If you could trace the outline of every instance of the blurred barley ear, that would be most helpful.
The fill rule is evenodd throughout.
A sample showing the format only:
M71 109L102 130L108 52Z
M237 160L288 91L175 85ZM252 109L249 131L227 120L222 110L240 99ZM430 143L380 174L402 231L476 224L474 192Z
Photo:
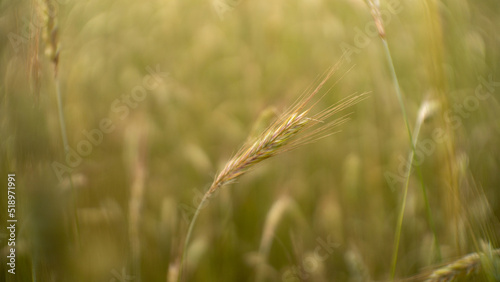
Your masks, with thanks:
M56 94L62 139L65 153L69 153L69 145L67 136L65 119L62 102L62 97L58 72L59 64L59 59L60 49L58 25L55 8L57 6L53 0L44 0L39 2L37 9L38 17L42 18L44 23L42 31L42 39L44 43L45 50L45 54L51 63L53 68L54 81L56 89Z
M53 65L54 71L54 77L58 76L59 55L60 51L60 47L57 16L57 12L56 10L57 5L55 1L49 0L43 0L39 5L37 10L39 18L43 19L44 24L42 32L42 39L45 45L45 54L50 61Z
M30 89L34 98L36 107L39 103L40 90L41 84L41 76L42 76L40 60L39 51L40 37L40 33L38 29L32 41L30 41L29 51L28 56L28 76L30 84Z
M266 266L270 248L271 248L275 232L279 224L285 216L288 213L293 216L303 229L308 227L308 226L303 214L295 201L288 196L284 195L275 201L267 214L261 238L257 260L256 271L256 282L265 281L265 266Z
M57 17L58 13L57 8L58 6L56 2L52 0L42 0L36 2L35 9L39 18L42 19L43 24L42 31L42 39L45 49L44 51L53 68L53 76L56 92L57 105L62 141L64 149L64 155L66 156L70 149L67 135L65 117L63 107L62 95L61 91L59 73L59 56L60 52L59 31ZM76 192L71 173L70 172L68 178L71 189L71 202L73 209L73 235L78 248L80 247L79 232L79 222L77 213Z
M486 278L489 281L497 281L498 277L491 277L489 276L494 273L487 267L499 263L500 248L482 253L473 253L463 257L435 270L427 277L426 282L456 281L460 279L479 279L481 271L486 272L482 278Z
M367 97L366 93L350 96L316 114L311 114L313 107L317 104L319 99L310 105L309 104L318 93L328 80L339 68L342 62L341 61L329 69L324 77L317 87L309 93L306 92L291 108L284 113L273 123L257 138L243 146L226 164L223 169L219 172L198 206L189 225L182 252L179 279L183 279L183 270L186 259L186 252L194 225L200 211L200 207L204 206L214 193L224 186L235 181L241 176L249 171L262 161L325 137L332 134L331 129L348 121L348 116L346 115L331 121L326 121L331 117L341 111L359 102Z
M131 181L129 207L129 233L130 249L132 260L133 275L137 281L141 281L141 269L140 265L141 259L141 249L140 224L144 195L146 175L147 174L146 159L148 146L147 145L147 139L148 131L146 126L147 122L140 119L128 128L125 137L126 151L125 160L129 167L131 177Z

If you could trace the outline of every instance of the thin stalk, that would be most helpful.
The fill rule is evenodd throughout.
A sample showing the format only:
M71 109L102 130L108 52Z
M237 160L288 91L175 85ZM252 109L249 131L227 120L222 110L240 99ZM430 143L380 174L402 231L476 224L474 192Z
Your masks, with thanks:
M69 153L69 147L67 135L66 130L65 120L62 103L62 97L61 93L59 80L57 76L55 76L56 97L57 97L58 110L60 125L63 144L65 153ZM70 177L70 181L71 183L71 179Z
M442 260L440 249L439 242L437 238L437 233L431 211L427 193L425 185L423 183L423 177L422 172L419 166L417 168L417 172L419 176L425 205L426 209L426 214L431 230L433 233L434 241L434 245L438 261ZM418 138L422 124L423 124L426 114L422 114L417 120L415 127L414 137L413 142L415 148L418 142ZM411 171L411 165L408 172L408 178ZM423 106L426 107L426 102L424 102ZM414 156L414 151L412 151L412 152ZM425 111L427 109L422 109Z
M384 37L381 37L383 43L384 49L390 70L391 75L394 83L397 96L398 100L400 106L407 131L411 145L411 149L409 169L406 179L405 184L403 197L401 209L399 213L397 223L395 235L395 240L393 253L391 267L391 280L394 280L395 276L399 246L403 221L404 217L404 212L406 205L409 183L409 177L414 158L415 152L415 148L411 131L409 124L407 115L403 100L399 83L394 66L392 58L387 41Z
M184 262L187 258L187 250L188 246L196 220L202 207L205 203L212 193L211 194L208 190L204 195L201 201L197 207L192 219L191 220L188 229L183 248L181 256L181 261L179 270L178 281L183 281L182 279L184 264Z
M413 139L407 115L399 83L394 66L392 58L388 44L385 38L381 38L384 46L384 49L390 70L391 75L394 82L396 92L398 100L403 116L407 131L412 148L413 152L415 152L415 147L413 141Z
M416 151L416 145L420 128L420 126L418 126L417 134L415 135L416 139L413 138L402 96L401 90L394 66L388 43L385 37L381 37L383 44L391 75L394 83L397 96L411 145L410 163L406 177L403 198L403 202L399 213L398 218L395 236L395 241L391 267L391 279L394 280L395 276L399 246L404 215L409 185L409 181L414 158ZM419 176L425 205L426 207L426 213L428 221L434 236L434 241L436 245L436 250L439 260L441 256L437 239L437 234L432 216L425 186L423 183L423 176L419 166L417 168L417 172Z
M62 140L63 142L65 156L69 153L69 144L66 131L66 126L63 108L62 101L62 96L60 88L60 83L57 71L57 65L53 66L55 72L54 79L56 90L56 95L58 107L59 120L60 124ZM73 213L75 225L75 236L78 247L79 245L79 224L77 215L76 202L76 191L73 184L71 171L67 173L69 173L69 181L71 192L71 200L73 204Z

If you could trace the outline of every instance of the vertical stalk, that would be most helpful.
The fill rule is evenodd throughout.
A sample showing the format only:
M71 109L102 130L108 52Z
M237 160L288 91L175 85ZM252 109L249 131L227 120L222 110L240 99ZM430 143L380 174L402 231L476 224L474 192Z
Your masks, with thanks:
M418 140L418 134L420 129L421 123L417 126L415 140L412 134L402 95L401 89L396 72L389 47L386 37L386 34L381 14L379 8L378 0L375 4L372 0L366 0L383 44L391 75L394 85L399 105L401 109L411 147L410 162L406 178L403 196L403 202L398 217L395 236L394 248L391 265L391 279L394 280L397 262L398 253L405 207L408 193L409 184L409 180L413 163L414 157L416 153L416 144ZM417 171L420 181L424 201L426 208L427 219L434 236L434 240L437 256L440 260L441 256L437 239L437 233L435 229L426 189L423 180L423 176L420 167L417 166Z
M406 177L403 198L403 202L398 217L395 238L394 248L391 265L391 279L394 279L395 275L400 240L405 207L406 205L407 196L409 185L409 181L413 164L414 157L416 153L416 146L421 124L420 122L416 128L416 132L415 139L412 134L402 96L401 90L394 66L390 50L386 38L381 37L383 44L390 71L394 84L398 100L402 113L409 139L411 144L410 163ZM423 176L420 167L417 166L416 170L419 176L424 201L426 209L427 220L433 233L437 257L440 259L441 257L438 240L437 239L437 233L434 224L426 189L423 180Z
M201 209L209 198L212 193L210 188L204 195L202 199L197 207L192 219L189 225L188 230L183 247L181 257L180 267L179 270L178 281L183 281L183 270L185 266L185 262L187 259L187 250L194 226L198 216Z
M59 80L57 74L55 74L54 79L55 80L56 94L58 109L59 119L61 131L61 133L64 149L66 155L69 151L69 147L66 129L65 119L63 110L61 93ZM70 176L70 183L72 182Z

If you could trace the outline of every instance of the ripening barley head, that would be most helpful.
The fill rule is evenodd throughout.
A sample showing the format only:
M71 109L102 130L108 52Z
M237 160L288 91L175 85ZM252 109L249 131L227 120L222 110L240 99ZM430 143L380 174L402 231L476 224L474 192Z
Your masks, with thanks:
M273 123L256 138L246 144L227 162L225 166L215 178L210 188L208 193L212 193L222 186L232 182L252 168L257 164L269 158L330 135L333 127L340 125L348 120L347 114L332 121L327 121L330 117L365 98L366 94L354 95L350 96L331 106L315 114L311 114L313 108L319 99L311 104L311 102L326 82L338 68L340 64L337 64L328 71L324 78L312 92L305 95L293 106L284 113Z

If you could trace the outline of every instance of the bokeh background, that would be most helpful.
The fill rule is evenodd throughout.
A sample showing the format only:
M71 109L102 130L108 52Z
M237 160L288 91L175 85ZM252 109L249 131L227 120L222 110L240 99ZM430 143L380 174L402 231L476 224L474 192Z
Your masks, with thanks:
M367 3L359 0L337 1L313 0L284 1L244 0L50 1L23 1L0 0L0 177L5 188L9 171L16 173L17 209L16 276L6 274L7 229L0 229L2 272L7 281L176 281L184 239L193 212L213 178L241 145L289 106L345 53L343 64L321 93L328 93L314 108L321 110L354 93L370 92L369 98L344 111L353 115L338 133L267 161L220 192L200 213L187 252L186 281L365 281L390 279L398 217L403 201L405 164L411 147L387 58ZM500 70L500 5L497 0L411 1L380 1L388 42L412 131L423 108L429 109L418 136L419 142L434 145L420 150L422 157L410 177L395 276L419 280L435 267L470 253L498 247L500 203ZM57 98L59 88L71 157L67 160L62 138ZM0 191L0 222L6 223L7 189ZM435 129L444 133L441 142L433 142ZM425 204L422 186L426 188L429 205ZM92 141L84 132L94 132Z

